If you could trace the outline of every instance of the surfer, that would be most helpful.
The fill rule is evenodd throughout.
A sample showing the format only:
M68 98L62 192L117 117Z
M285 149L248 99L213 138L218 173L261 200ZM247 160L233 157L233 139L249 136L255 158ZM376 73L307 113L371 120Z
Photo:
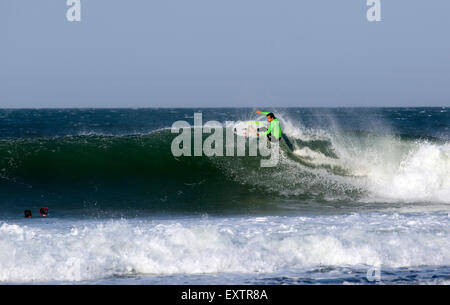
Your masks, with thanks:
M269 127L268 128L265 132L255 134L259 137L260 136L267 136L268 140L271 142L278 142L281 140L282 134L279 120L275 117L273 113L267 112L263 112L257 109L256 113L259 114L265 114L269 123Z

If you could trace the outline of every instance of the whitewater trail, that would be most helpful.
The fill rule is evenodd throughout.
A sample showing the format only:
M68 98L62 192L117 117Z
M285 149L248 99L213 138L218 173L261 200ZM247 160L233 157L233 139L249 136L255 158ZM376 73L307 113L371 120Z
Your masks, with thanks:
M324 178L342 182L344 180L346 185L351 185L358 189L362 188L368 192L365 199L373 201L428 202L450 203L450 142L440 143L422 139L403 139L398 135L383 134L331 132L322 130L307 129L298 122L297 126L290 121L279 117L283 125L283 131L292 141L295 147L293 153L313 166L320 168L340 168L355 178L344 179L331 171L316 171L317 175L322 175ZM323 147L307 147L313 141L328 143L335 155L331 157Z

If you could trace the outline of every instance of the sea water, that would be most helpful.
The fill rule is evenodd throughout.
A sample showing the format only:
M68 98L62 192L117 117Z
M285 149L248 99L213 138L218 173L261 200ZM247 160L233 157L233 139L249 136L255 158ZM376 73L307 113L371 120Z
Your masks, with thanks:
M252 109L93 109L0 110L0 283L81 284L450 284L450 115L445 108L307 108L271 109L280 120L283 132L293 145L292 152L282 145L280 164L272 168L261 168L258 157L172 157L170 146L174 136L169 129L175 121L182 120L192 123L194 113L203 113L203 122L260 119ZM49 217L41 217L38 210L42 205L49 208ZM22 212L28 208L33 212L33 218L25 219Z

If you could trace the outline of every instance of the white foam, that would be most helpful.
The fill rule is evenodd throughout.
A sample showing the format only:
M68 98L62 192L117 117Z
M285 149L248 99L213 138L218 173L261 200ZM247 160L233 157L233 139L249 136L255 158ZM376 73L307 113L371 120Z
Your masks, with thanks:
M381 135L372 134L358 135L345 135L337 130L333 135L322 130L312 130L302 127L300 122L295 124L287 119L279 118L282 122L285 133L292 138L306 141L320 139L329 141L338 158L330 158L318 151L314 151L307 147L296 147L294 153L312 164L321 166L325 165L336 166L345 170L351 175L361 179L347 179L328 173L324 174L316 171L318 175L324 177L327 183L333 181L365 190L368 194L366 200L373 201L420 202L450 203L450 143L432 143L425 141L413 141L403 140L397 136L387 134Z
M441 145L424 143L419 145L419 147L410 151L403 159L394 173L374 182L373 187L374 192L380 193L380 188L383 195L389 198L401 199L407 201L428 201L450 203L450 144Z
M102 279L117 275L147 274L158 275L183 274L262 273L288 272L301 268L319 266L358 266L362 265L396 267L427 266L444 266L450 263L449 219L447 214L409 215L390 213L361 214L308 217L210 218L150 221L138 220L102 221L59 223L35 226L3 222L0 226L0 282L23 282L80 281Z

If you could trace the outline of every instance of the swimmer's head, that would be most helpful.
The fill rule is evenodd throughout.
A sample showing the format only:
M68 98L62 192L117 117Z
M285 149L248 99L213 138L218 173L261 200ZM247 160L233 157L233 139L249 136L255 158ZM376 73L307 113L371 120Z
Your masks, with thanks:
M24 213L24 217L27 218L32 218L32 212L29 210L25 210Z
M46 207L41 207L40 209L40 213L43 217L47 216L48 212L48 208Z

